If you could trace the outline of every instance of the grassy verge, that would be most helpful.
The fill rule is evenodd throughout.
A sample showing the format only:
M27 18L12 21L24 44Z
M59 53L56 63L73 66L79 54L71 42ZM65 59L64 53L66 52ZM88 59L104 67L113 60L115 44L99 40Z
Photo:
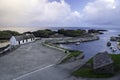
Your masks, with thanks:
M76 57L83 53L82 51L77 51L69 50L69 55L60 62L63 63L72 58L72 57Z
M114 63L114 68L115 72L119 72L120 70L120 54L110 54L112 59L113 59Z
M81 76L80 77L94 78L103 78L112 77L114 75L112 74L95 74L92 70L91 68L84 68L77 70L72 73L74 75L77 77Z
M92 69L92 65L93 59L92 58L85 64L87 65L85 65L81 68L77 70L72 73L74 76L79 77L79 76L82 77L95 78L103 78L112 77L114 74L98 74L94 73ZM114 68L115 74L117 73L120 71L120 54L110 54L111 58L112 58L114 62L113 66L114 64ZM89 66L88 67L88 65L89 65Z

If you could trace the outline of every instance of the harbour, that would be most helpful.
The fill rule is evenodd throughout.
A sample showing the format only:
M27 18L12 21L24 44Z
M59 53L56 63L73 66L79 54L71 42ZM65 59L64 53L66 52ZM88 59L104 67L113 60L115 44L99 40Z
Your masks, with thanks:
M100 39L95 41L89 42L83 42L76 46L77 45L73 43L67 44L60 44L60 47L68 49L76 50L80 50L84 52L85 56L85 58L83 59L87 60L95 55L96 53L106 51L110 53L116 54L120 54L120 49L119 51L118 46L116 42L115 41L110 41L110 38L111 36L115 36L119 34L119 30L113 29L109 29L108 31L101 35L99 35ZM109 49L111 48L106 45L109 40L111 43L111 46L113 46L115 50L114 52L112 49Z

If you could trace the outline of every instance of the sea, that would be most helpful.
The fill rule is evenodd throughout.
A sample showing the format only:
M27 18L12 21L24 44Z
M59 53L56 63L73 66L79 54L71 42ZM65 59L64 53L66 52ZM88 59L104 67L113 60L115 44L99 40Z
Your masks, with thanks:
M106 51L110 53L116 54L120 54L120 50L117 49L117 45L116 42L111 42L113 47L118 50L116 52L112 52L110 48L106 46L107 42L110 41L110 37L113 36L118 36L120 33L120 28L112 28L98 27L100 28L96 27L54 27L50 28L43 28L46 29L50 29L55 31L62 28L67 29L75 30L76 29L81 29L85 30L92 29L98 29L109 30L103 33L105 34L99 35L100 39L100 40L93 41L89 42L83 42L78 45L74 44L76 43L64 44L60 44L60 47L73 50L79 50L84 52L85 58L84 59L86 60L92 57L99 52L103 52ZM6 43L4 44L5 43L0 43L0 47L2 47L2 46L6 45Z
M105 33L101 35L97 35L101 38L99 40L88 42L83 42L78 45L74 44L76 43L64 44L60 44L60 47L68 49L75 50L83 51L83 52L85 56L85 58L83 59L87 60L94 56L96 54L100 52L108 51L106 52L114 54L120 54L120 50L116 48L118 47L117 46L116 42L111 41L112 45L117 51L115 52L111 52L113 51L109 48L111 47L106 46L107 42L110 41L110 37L113 36L118 36L120 33L120 28L92 28L88 27L90 28L80 28L83 29L101 29L106 30L108 31L104 32ZM77 28L75 29L80 29L78 28Z

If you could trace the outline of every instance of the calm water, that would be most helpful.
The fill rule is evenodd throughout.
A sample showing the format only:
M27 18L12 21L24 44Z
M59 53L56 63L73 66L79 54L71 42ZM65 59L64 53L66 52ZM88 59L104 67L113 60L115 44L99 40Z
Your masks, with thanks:
M113 53L110 49L108 49L110 48L106 46L106 44L110 39L111 36L118 36L116 35L120 34L120 30L118 29L114 30L110 29L110 30L106 32L102 35L98 35L100 36L100 40L89 42L84 42L79 45L75 45L74 43L68 44L61 44L60 46L64 48L75 50L80 50L84 52L85 56L85 58L83 59L88 59L95 55L96 53L100 52L107 51L111 53ZM115 52L114 53L115 54L120 54L120 50L117 49L116 44L116 42L112 42L112 46L116 47L114 48L118 50Z

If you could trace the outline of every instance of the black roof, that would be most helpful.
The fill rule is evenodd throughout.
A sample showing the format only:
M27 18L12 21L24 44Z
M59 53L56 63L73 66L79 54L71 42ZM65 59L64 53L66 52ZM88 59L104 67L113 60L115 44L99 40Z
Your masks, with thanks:
M19 41L32 38L34 38L36 37L32 34L22 34L24 35L16 36L15 37L17 41Z

